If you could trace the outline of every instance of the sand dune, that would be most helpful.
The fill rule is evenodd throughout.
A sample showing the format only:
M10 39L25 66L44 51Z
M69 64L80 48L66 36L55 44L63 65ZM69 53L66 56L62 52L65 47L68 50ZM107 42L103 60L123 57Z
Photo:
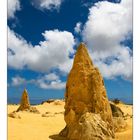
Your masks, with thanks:
M29 112L23 111L24 112L20 112L16 113L22 118L20 119L8 117L8 140L48 140L52 139L57 140L63 140L63 138L59 137L58 134L65 126L64 115L64 101L54 101L56 102L49 103L45 103L41 105L36 105L35 107L39 110L40 114L37 114ZM123 132L116 133L116 140L132 140L132 117L129 116L132 116L132 105L118 104L118 105L127 116L125 121L127 122L127 129ZM8 113L10 113L16 110L20 106L18 105L8 105ZM44 117L41 116L45 113Z

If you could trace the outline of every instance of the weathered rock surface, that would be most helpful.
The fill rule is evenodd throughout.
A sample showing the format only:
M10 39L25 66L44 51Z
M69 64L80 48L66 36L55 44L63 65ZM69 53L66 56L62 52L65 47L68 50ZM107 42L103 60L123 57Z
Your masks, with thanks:
M113 117L114 131L117 132L121 132L125 130L126 130L127 124L125 121L126 120L122 117Z
M40 114L40 113L37 109L36 107L31 107L31 105L29 110L27 110L27 111L38 114Z
M111 108L113 117L124 117L124 114L122 110L118 107L112 103L110 103Z
M64 104L64 100L54 99L51 99L44 101L40 104L45 104L46 103L50 104L53 103L55 105L63 105Z
M20 105L18 109L17 108L17 112L20 111L26 110L30 109L30 104L27 90L25 89L24 89L21 99Z
M78 48L74 60L73 66L68 76L67 83L66 83L65 104L65 112L64 117L66 124L66 128L59 134L65 136L71 140L81 140L81 135L82 135L86 136L86 140L93 140L103 139L101 138L96 138L98 131L94 125L97 124L102 126L102 122L105 122L103 130L99 125L100 130L99 133L106 138L114 138L114 131L111 108L107 97L103 79L98 69L99 68L94 67L90 58L87 50L85 44L81 43ZM87 113L91 113L93 115L90 115L91 120L92 121L88 120ZM100 119L96 121L96 114L100 114ZM83 117L84 116L85 121L81 122L80 121ZM83 130L85 134L82 134L81 128L86 130ZM103 132L105 131L104 130L108 130L108 134ZM74 138L75 136L76 134L76 139ZM90 137L87 139L88 135ZM85 128L82 127L85 126ZM103 121L98 121L101 120Z
M56 100L52 103L54 103L54 105L63 105L65 103L61 100Z
M66 127L65 130L67 129L67 133L66 130L65 133L66 134L60 134L60 135L64 136L62 135L67 135L67 139L72 140L108 140L112 139L109 137L113 134L112 133L110 129L109 130L107 129L108 127L106 123L107 122L104 122L101 118L100 114L88 113L88 112L84 114L83 114L78 121L79 122L77 122L70 124L70 127L73 129L68 129Z
M126 120L133 117L133 115L126 113L128 114L124 115L124 120Z
M18 107L17 112L22 111L26 111L34 113L39 113L39 111L35 108L37 107L31 107L30 104L27 90L25 88L24 90L21 98L21 102L19 108Z
M120 132L126 130L127 124L125 121L126 118L123 111L115 104L119 104L117 103L113 103L115 102L111 103L110 104L111 108L113 117L114 131L116 132Z
M18 114L14 111L14 112L8 114L8 116L12 118L21 119L20 115Z
M44 101L40 104L48 103L52 103L56 100L52 99L50 99L45 101Z

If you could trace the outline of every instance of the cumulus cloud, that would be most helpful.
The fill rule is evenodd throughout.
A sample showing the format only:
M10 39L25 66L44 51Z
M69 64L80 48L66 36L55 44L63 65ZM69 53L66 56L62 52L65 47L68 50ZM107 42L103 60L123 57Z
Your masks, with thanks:
M8 19L13 18L14 18L16 11L20 10L20 1L18 0L8 0Z
M121 76L123 79L130 80L131 82L132 78L132 57L129 52L131 52L131 51L128 47L124 47L119 50L121 51L117 53L115 57L115 55L113 56L107 57L103 59L97 59L95 58L95 54L92 55L94 60L95 60L95 64L99 67L104 77L108 79L112 79L118 76Z
M65 82L63 82L61 81L59 76L53 73L46 75L43 77L42 77L36 81L36 86L37 84L40 88L45 89L64 89L65 87Z
M55 9L59 10L60 7L63 0L33 0L32 3L32 5L39 9L44 10L44 9L51 10Z
M123 0L119 3L113 3L105 1L98 2L90 8L87 22L82 26L83 30L82 31L80 22L76 23L75 32L82 34L83 41L86 42L90 54L92 58L95 65L98 66L101 72L105 78L112 79L118 76L120 76L128 80L132 80L132 51L129 47L124 45L120 43L129 37L132 33L132 0ZM74 52L73 47L76 41L75 41L74 37L71 32L66 31L52 30L48 30L43 33L44 41L39 42L38 45L34 46L28 42L23 38L10 29L8 27L8 66L15 69L22 69L26 68L34 71L41 72L48 72L52 69L58 68L62 73L68 73L72 65L73 60L69 58L69 54ZM49 76L47 75L48 80L55 80L52 82L52 86L62 83L58 77L53 75ZM44 79L40 81L40 86L46 88L48 87L48 83L44 82Z
M48 73L50 74L46 74L38 78L34 79L32 79L28 80L22 77L18 76L13 77L12 80L11 84L9 85L14 86L19 86L25 84L33 84L38 87L44 89L64 89L65 87L65 82L61 81L59 76L54 73Z
M100 69L102 73L105 78L113 78L117 76L121 76L126 79L131 79L132 77L132 50L127 46L120 44L120 42L125 40L128 36L132 34L132 0L123 0L119 3L113 3L105 1L101 2L97 2L95 5L90 8L89 13L88 19L85 25L84 24L84 29L82 33L83 40L87 43L88 48L94 62Z
M74 52L73 47L75 43L74 37L73 37L72 33L65 31L54 30L46 31L41 35L43 35L45 40L39 43L39 45L34 46L26 41L26 40L17 34L13 31L8 28L8 66L15 69L22 69L26 68L34 71L41 72L48 72L49 70L57 68L58 69L63 72L67 73L70 69L72 65L72 61L69 57L69 54Z
M20 77L21 76L15 76L17 77L13 77L12 80L12 84L10 85L14 86L18 86L23 84L27 81L25 79Z
M74 29L76 33L80 33L82 29L81 30L82 24L81 22L78 22L75 27Z
M57 80L59 80L59 76L54 73L49 73L51 74L45 75L45 79L48 81Z

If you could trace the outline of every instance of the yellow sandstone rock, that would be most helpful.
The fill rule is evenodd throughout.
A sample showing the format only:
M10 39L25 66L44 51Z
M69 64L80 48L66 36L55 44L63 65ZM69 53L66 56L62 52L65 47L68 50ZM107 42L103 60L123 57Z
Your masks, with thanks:
M21 102L19 108L18 107L17 111L21 111L30 109L30 104L27 90L25 88L24 90L21 98Z
M106 93L106 91L103 79L99 71L99 69L94 66L89 55L86 47L84 43L81 43L78 48L75 56L73 66L68 76L67 83L66 83L65 104L65 111L64 118L66 123L66 127L60 133L61 136L64 136L71 140L81 140L82 136L84 137L85 137L85 135L87 140L94 140L99 139L101 138L97 138L97 132L93 126L99 123L98 129L100 129L99 134L102 130L102 136L103 139L114 138L114 130L113 123L112 114L109 102ZM90 117L88 117L92 119L86 120L86 114L90 112ZM82 116L84 116L85 122L84 120L84 124L80 122ZM99 119L95 119L98 117L95 117L96 113L99 117L100 115ZM100 122L97 120L102 120L103 123L100 125ZM83 129L82 129L85 125L86 126L90 126L86 128ZM105 134L103 131L108 131L108 134ZM77 127L79 128L80 126L80 129L76 129ZM103 127L102 126L102 124L105 124ZM89 125L89 120L91 120ZM83 130L82 132L81 129ZM84 132L84 136L83 135Z
M21 98L21 102L19 108L18 107L17 112L22 111L28 111L34 113L39 113L39 111L35 108L37 107L31 107L30 104L27 90L25 88L24 90Z

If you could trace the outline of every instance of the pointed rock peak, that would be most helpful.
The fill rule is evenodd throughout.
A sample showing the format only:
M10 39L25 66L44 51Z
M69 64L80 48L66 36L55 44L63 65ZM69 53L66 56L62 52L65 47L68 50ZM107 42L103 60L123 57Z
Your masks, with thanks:
M20 106L17 111L21 111L19 110L23 111L22 110L30 109L30 104L27 90L25 88L22 94L20 105Z
M29 100L28 93L26 89L25 88L22 94L21 102L24 102L25 100L25 103L27 99L29 103Z
M87 67L89 70L92 66L93 69L93 66L90 56L89 56L87 48L85 44L84 43L80 43L77 49L77 51L75 55L73 66L77 66L78 65L79 66L80 65L85 68Z
M28 94L26 87L23 92L23 93L27 93Z
M21 100L25 99L25 97L29 98L28 95L27 89L25 88L22 94L22 96Z
M66 82L65 104L65 109L64 118L66 123L66 127L60 132L60 135L66 137L71 140L82 140L89 139L87 140L104 139L102 140L110 139L114 138L114 127L112 117L112 113L109 102L107 96L102 76L97 68L94 67L85 44L81 43L78 48L74 59L74 63L72 68L68 76L67 83Z
M22 94L21 102L26 103L27 101L30 105L29 101L29 97L28 94L27 89L24 89L23 93Z
M20 111L28 111L33 113L37 113L38 115L39 112L36 107L34 107L30 106L29 98L28 93L26 89L25 88L22 94L20 105L18 109L17 108L17 112Z
M78 47L78 49L86 49L86 44L82 42L81 42Z
M81 52L82 53L88 53L87 49L86 44L85 44L82 42L81 42L78 47L77 49L77 53Z

